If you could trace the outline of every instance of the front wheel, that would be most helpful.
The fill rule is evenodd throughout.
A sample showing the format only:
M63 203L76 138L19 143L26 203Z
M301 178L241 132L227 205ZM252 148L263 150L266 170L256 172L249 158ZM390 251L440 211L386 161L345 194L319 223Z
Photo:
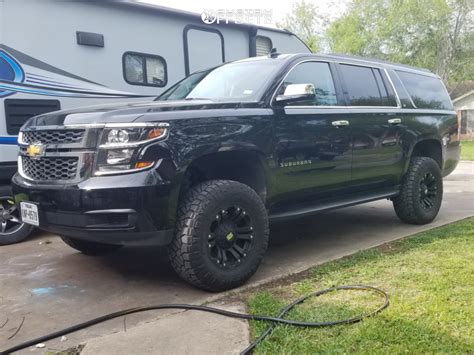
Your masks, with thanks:
M68 245L86 255L91 256L98 256L107 254L118 249L122 247L121 245L106 244L88 241L72 238L64 236L60 236L63 241Z
M437 215L441 206L443 194L443 184L441 171L439 166L433 159L426 157L414 157L411 161L407 172L402 183L400 194L393 199L394 208L398 217L403 221L410 224L418 224L418 225L430 223Z
M268 219L265 207L261 199L256 192L246 185L238 182L226 180L212 180L200 184L192 188L187 194L179 206L175 238L168 248L169 258L174 269L180 277L197 287L213 292L227 290L241 285L255 273L267 249L269 232Z

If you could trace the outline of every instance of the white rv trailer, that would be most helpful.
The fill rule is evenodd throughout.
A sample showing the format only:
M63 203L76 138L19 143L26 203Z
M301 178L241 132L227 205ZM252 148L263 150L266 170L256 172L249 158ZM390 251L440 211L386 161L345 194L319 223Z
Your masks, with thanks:
M205 24L199 14L136 2L120 1L0 0L0 200L4 201L0 208L11 208L6 200L10 178L16 170L17 136L19 129L27 119L35 115L52 111L121 100L142 100L146 97L156 96L180 79L192 72L214 66L226 61L267 54L273 47L284 53L310 52L308 47L293 34L287 31L245 24L223 23ZM9 216L10 220L0 219L0 245L3 233L13 237L16 227L21 232L20 224L13 223L15 216Z

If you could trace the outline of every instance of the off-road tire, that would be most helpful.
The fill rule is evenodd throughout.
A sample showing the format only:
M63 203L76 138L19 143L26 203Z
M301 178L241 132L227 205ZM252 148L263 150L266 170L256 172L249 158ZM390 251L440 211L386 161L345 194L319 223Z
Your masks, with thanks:
M121 245L107 244L100 243L82 240L68 237L64 236L60 236L63 241L69 246L77 250L86 255L91 256L98 256L105 255L114 251L121 248Z
M414 157L410 162L408 170L403 179L401 187L400 194L393 198L393 205L396 213L399 218L406 223L420 225L430 223L437 215L441 206L443 193L443 184L441 171L439 166L433 159L426 157ZM432 200L432 206L428 208L424 207L421 195L422 191L421 185L424 178L427 174L431 174L435 179L434 184L436 195Z
M262 200L253 189L241 183L227 180L212 180L200 184L190 189L182 200L178 208L175 237L168 247L168 254L172 267L181 278L193 285L204 290L215 292L231 289L241 285L255 273L262 260L268 246L269 230L267 213ZM227 269L221 267L211 260L208 249L208 243L209 227L220 210L230 205L237 205L242 207L252 221L253 235L252 247L235 268Z

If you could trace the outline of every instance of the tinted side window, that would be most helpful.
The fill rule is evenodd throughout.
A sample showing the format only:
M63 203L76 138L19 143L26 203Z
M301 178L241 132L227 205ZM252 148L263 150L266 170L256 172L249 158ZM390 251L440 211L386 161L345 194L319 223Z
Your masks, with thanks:
M342 64L340 66L347 92L346 94L349 100L349 106L394 106L393 101L389 96L381 78L379 70L366 67Z
M453 107L450 99L446 91L442 82L438 78L417 74L400 71L396 71L417 108L442 109L451 110Z
M291 105L306 106L304 105L317 106L322 106L337 105L336 91L330 69L328 63L316 62L306 62L300 64L293 68L289 74L285 79L282 86L280 88L278 94L283 94L288 84L314 84L316 96L314 100L294 103Z

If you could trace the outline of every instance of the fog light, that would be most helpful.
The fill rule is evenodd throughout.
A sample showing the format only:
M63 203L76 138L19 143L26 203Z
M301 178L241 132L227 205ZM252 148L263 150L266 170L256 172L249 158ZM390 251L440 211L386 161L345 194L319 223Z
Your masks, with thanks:
M124 164L129 163L133 155L134 150L132 149L120 149L116 150L111 150L107 151L107 164L112 164L110 165L119 164Z

